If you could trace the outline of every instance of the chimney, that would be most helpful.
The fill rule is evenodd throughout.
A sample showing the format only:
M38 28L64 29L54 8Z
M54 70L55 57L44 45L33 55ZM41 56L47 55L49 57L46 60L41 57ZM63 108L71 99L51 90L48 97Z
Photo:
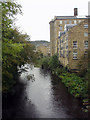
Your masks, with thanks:
M78 8L74 8L74 16L78 16Z

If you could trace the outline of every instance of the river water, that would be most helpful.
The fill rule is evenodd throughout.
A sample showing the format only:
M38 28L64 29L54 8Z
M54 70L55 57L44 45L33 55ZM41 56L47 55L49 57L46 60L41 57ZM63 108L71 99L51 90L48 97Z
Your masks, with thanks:
M3 118L85 118L86 116L87 115L83 113L81 109L80 101L77 99L73 98L73 96L69 94L67 89L61 81L56 76L52 76L49 71L46 71L42 69L38 68L28 64L24 65L26 66L22 66L22 67L19 71L19 73L22 69L26 69L21 73L19 80L20 80L20 85L16 86L17 91L14 96L14 97L6 99L3 100ZM27 77L28 76L31 74L34 74L34 80L32 79L29 80Z

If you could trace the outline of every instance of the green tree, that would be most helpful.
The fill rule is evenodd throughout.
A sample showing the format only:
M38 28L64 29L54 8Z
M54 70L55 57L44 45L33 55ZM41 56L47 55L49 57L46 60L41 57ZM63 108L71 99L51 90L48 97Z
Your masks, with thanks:
M48 66L49 60L49 58L48 57L44 57L42 58L41 59L40 63L42 67L43 68L48 69L49 65Z
M57 55L53 55L50 59L49 63L49 67L53 70L56 68L60 67L59 66L58 56Z
M0 2L0 3L2 6L2 81L3 87L2 85L3 91L4 92L5 92L9 91L16 82L18 74L17 66L21 66L23 63L23 65L28 62L30 61L30 62L34 60L35 55L34 54L34 47L30 44L29 39L30 39L28 35L26 34L22 34L15 28L14 28L13 24L13 20L18 13L22 13L21 10L21 5L18 4L14 2Z

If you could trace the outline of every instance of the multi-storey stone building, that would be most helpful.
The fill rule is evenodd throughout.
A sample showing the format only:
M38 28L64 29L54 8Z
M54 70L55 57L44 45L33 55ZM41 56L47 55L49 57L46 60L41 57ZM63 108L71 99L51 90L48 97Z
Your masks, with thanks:
M59 37L61 32L62 33L65 29L65 25L68 24L72 25L73 24L77 24L85 20L86 18L87 20L86 16L85 18L78 17L77 14L78 16L77 12L77 8L75 8L74 11L74 16L55 16L54 19L49 22L50 26L50 50L51 56L58 52L58 35Z
M89 39L88 32L88 16L86 17L81 18L77 16L77 10L75 7L74 12L74 16L57 16L53 19L55 20L50 21L50 48L51 56L57 53L59 57L59 60L64 67L69 66L67 67L75 71L79 69L78 65L80 60L81 58L82 60L82 56L84 57L88 57L87 52L88 54L88 37Z
M66 26L66 31L62 32L59 38L59 42L58 49L59 59L62 65L66 67L67 66L71 69L76 71L77 69L78 71L78 66L79 62L82 58L83 57L88 57L88 53L87 55L88 51L88 20L85 20L80 23L76 25L73 25L73 27L71 26Z

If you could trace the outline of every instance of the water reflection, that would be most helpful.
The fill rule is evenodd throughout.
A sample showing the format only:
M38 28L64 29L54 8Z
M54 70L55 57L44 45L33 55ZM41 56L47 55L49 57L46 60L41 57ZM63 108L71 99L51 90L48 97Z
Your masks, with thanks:
M75 99L70 95L65 87L56 76L52 76L49 71L43 70L39 68L37 68L31 65L27 64L28 65L22 66L21 70L24 69L26 69L26 71L22 72L20 78L20 80L23 84L24 82L23 92L20 96L17 101L18 101L17 104L14 103L16 98L15 98L13 103L15 104L12 110L13 110L12 116L15 118L51 118L79 118L84 117L83 113L81 111L81 106L79 105L79 101ZM32 79L28 80L27 77L27 76L31 74L35 74L34 75L35 80L33 81Z

